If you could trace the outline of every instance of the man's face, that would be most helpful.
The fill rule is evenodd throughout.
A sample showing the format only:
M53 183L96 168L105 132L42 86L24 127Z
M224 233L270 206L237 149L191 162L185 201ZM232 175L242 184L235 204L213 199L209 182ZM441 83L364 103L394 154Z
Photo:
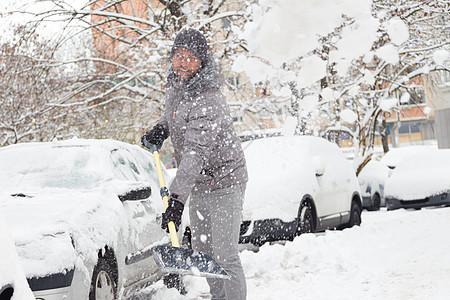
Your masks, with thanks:
M196 74L199 69L201 65L201 61L195 54L188 50L183 48L178 48L175 53L173 57L172 63L172 67L174 71L178 76L181 81L185 81L189 79Z

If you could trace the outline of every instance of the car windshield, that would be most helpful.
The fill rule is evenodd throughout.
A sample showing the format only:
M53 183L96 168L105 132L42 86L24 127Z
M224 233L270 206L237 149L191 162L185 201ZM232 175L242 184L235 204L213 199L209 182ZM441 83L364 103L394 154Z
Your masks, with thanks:
M99 156L93 151L89 145L42 145L44 146L26 147L19 147L4 151L0 151L0 189L4 191L21 192L37 188L89 189L97 186L100 181L103 181L103 177L99 171L101 169Z

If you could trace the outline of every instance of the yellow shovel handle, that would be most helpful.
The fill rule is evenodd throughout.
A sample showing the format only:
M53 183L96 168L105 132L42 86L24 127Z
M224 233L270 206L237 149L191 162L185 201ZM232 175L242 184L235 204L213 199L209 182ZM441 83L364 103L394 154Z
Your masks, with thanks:
M157 170L158 178L161 190L160 191L162 198L164 206L164 209L167 210L168 206L168 192L164 179L159 153L156 149L155 151L154 149L153 154L155 161L155 165ZM178 240L178 238L175 225L173 221L168 222L168 227L172 244L173 247L180 247Z

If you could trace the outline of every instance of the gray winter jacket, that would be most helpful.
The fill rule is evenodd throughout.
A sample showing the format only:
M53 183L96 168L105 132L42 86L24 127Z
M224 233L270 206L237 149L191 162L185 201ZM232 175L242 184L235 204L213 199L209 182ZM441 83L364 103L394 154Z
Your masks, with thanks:
M185 203L190 193L201 193L238 184L246 183L248 179L246 164L244 154L240 142L235 133L229 108L219 88L224 84L224 79L218 64L211 56L206 63L193 78L186 82L180 82L172 70L166 85L166 95L165 112L158 122L169 130L174 149L174 153L178 168L177 174L170 187L170 192L179 196L178 201Z

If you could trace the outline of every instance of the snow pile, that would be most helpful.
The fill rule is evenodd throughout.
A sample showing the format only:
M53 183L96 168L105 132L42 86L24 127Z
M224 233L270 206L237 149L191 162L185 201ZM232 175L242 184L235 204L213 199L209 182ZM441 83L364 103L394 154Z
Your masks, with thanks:
M406 211L402 209L388 212L384 209L376 212L363 211L361 227L356 227L342 231L329 231L318 234L305 234L298 237L292 242L262 246L258 252L244 251L240 253L247 281L248 300L266 300L281 299L292 300L303 299L307 300L388 299L409 299L414 300L425 299L442 300L447 299L450 292L448 277L450 270L450 260L446 259L450 245L450 241L445 238L450 232L450 208L441 208ZM173 300L208 299L208 288L205 278L185 277L184 281L189 292L186 296L179 295L175 289L166 289L160 281L144 291L135 299L148 299L149 293L154 300L173 299Z
M402 211L392 214L382 211L377 214L363 214L363 226L341 231L330 231L322 235L307 234L299 237L283 246L279 245L264 245L258 253L246 252L242 253L246 275L249 281L249 299L298 299L300 289L302 299L398 299L402 298L415 299L444 299L450 291L445 278L439 278L439 274L444 275L449 270L450 262L443 263L435 257L445 256L445 250L450 244L442 245L440 235L445 234L445 229L435 233L432 226L424 228L422 222L429 222L443 226L449 226L450 208L439 212L426 211L421 215ZM421 280L423 284L415 284Z

